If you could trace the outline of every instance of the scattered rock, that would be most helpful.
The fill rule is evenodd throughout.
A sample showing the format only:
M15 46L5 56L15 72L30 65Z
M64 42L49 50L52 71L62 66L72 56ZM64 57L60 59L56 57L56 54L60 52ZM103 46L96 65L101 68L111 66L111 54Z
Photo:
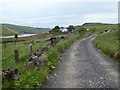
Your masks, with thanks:
M26 69L30 69L34 67L34 63L31 61L30 61L26 63L25 66Z
M120 52L116 52L115 54L114 52L114 57L116 57L120 58Z
M50 41L50 45L55 46L59 41L60 40L64 40L66 38L63 36L59 37L53 37L46 41Z
M65 37L63 36L61 36L60 39L65 39Z
M10 68L6 70L2 70L2 71L3 78L1 79L6 80L4 79L9 80L13 80L18 78L18 68L17 67L14 67Z
M48 58L47 55L44 54L44 52L48 50L48 47L44 47L42 48L41 48L37 50L35 50L37 51L33 53L28 59L28 61L25 65L25 66L27 69L32 68L35 66L39 66L43 64Z
M44 54L43 54L38 58L41 60L47 60L48 58L48 56Z
M37 51L33 53L34 55L39 57L40 56L46 51L48 50L48 47L45 47L41 48L37 50L35 50Z

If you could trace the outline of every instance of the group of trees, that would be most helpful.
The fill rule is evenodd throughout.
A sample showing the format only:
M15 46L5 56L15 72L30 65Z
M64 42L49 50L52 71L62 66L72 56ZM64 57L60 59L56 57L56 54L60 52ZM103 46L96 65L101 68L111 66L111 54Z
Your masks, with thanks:
M96 28L90 29L88 29L82 26L80 27L74 27L73 25L69 25L66 29L68 30L66 31L71 33L74 32L84 35L86 32L93 33L96 31ZM56 33L63 32L59 29L62 29L58 26L56 26L49 32L52 33ZM63 28L63 27L62 26L62 28Z
M59 26L55 26L50 32L55 33L60 32L60 27Z
M69 27L67 27L68 32L72 32L76 29L75 28L73 25L69 25Z
M58 26L56 26L49 32L51 33L52 31L52 33L63 32L59 29L62 29ZM75 29L76 28L72 25L68 25L70 26L65 29L69 30L66 32L73 32Z

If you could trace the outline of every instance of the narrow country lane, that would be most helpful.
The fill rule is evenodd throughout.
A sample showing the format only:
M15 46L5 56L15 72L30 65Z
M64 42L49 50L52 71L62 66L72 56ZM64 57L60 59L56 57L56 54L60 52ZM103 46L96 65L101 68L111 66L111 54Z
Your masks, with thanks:
M59 63L57 68L54 74L49 77L47 82L45 84L44 88L117 88L118 86L118 67L117 62L114 61L104 55L100 51L95 48L93 44L93 39L97 36L91 36L89 37L75 41L66 52L62 55L61 62Z

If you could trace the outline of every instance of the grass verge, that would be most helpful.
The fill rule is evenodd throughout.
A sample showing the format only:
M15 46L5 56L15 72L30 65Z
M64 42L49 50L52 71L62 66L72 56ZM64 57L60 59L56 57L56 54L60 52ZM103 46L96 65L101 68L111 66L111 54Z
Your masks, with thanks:
M100 49L104 54L117 61L118 61L119 65L120 63L120 53L118 49L118 31L114 31L116 32L110 32L103 34L99 35L94 41L96 47Z

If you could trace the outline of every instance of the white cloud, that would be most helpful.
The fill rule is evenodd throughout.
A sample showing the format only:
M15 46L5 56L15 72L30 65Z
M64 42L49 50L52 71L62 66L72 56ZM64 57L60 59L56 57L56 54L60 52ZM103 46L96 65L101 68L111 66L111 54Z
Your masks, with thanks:
M93 0L55 0L2 0L2 4L0 0L0 6L2 6L2 8L0 11L2 11L2 16L0 13L0 18L1 16L3 20L1 21L4 23L12 23L24 25L36 26L43 27L48 27L46 26L52 27L56 25L66 26L71 24L73 25L82 24L85 22L97 21L102 22L108 22L117 23L117 3L107 3L102 2L102 0L96 0L97 3L87 3L88 2L95 1ZM109 0L109 1L109 2L112 1L114 0ZM83 1L86 3L81 3ZM99 1L103 3L101 3L97 2ZM103 1L108 1L108 0L105 0ZM77 3L75 2L81 2L79 3ZM70 2L74 2L74 3L72 3ZM60 2L62 3L59 3Z
M20 2L29 3L27 2L32 3L30 2L35 3L49 3L53 2L51 3L56 2L119 2L119 0L0 0L1 4L3 2L9 2L7 3L13 2L11 3L15 2L19 2L20 4Z
M28 0L29 2L119 2L119 0ZM2 0L4 1L8 1L6 2L11 1L13 2L18 1L18 0L17 0ZM19 0L20 2L26 2L27 0Z
M107 22L111 23L116 22L117 23L118 18L118 14L116 13L94 13L90 14L84 15L84 21L91 22Z
M12 21L13 22L18 22L24 25L38 26L43 27L43 26L46 27L52 27L56 25L64 26L73 25L78 25L88 22L98 22L111 23L116 22L116 24L118 19L117 14L116 12L116 14L112 13L93 13L91 14L75 15L76 14L68 15L56 15L45 17L28 18L15 18L13 19L8 17L4 17L3 20L6 20L10 22Z
M13 2L11 3L16 2L25 2L23 3L30 2L28 3L33 2L34 3L35 2L39 3L37 2L45 3L43 2L47 3L45 2L52 2L56 0L0 0L0 2L4 3L9 2L7 3Z

